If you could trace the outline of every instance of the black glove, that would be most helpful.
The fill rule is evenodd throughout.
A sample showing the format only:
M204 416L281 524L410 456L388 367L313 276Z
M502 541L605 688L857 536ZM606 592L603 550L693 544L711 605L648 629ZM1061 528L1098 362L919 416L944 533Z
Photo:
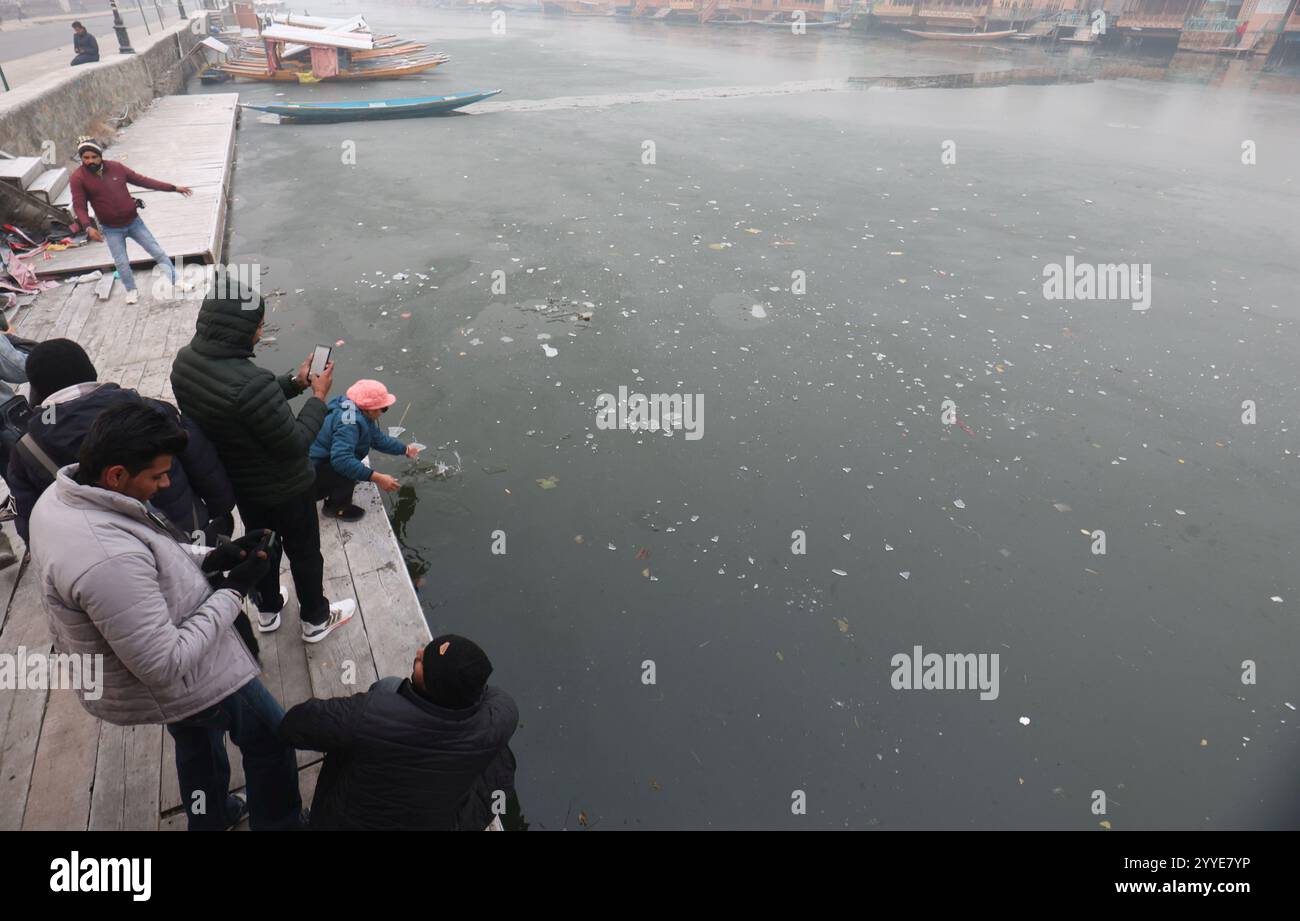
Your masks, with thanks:
M233 515L228 512L224 514L212 517L204 529L205 543L217 548L224 542L229 542L230 538L234 531L234 522Z
M236 631L251 653L260 669L261 665L260 656L260 646L255 636L249 617L242 611L237 615L234 625Z
M256 552L251 552L244 560L231 568L225 576L215 582L214 588L218 589L231 588L243 595L249 594L260 579L269 571L270 560L261 556Z
M253 531L238 539L221 545L210 552L202 561L201 568L205 573L224 572L236 566L261 545L267 533L265 530Z

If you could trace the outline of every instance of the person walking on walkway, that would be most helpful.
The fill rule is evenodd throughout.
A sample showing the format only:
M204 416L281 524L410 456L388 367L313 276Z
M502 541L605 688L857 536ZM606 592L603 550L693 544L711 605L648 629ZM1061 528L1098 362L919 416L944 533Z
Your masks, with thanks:
M309 379L310 357L295 371L277 377L252 362L254 346L263 334L265 305L260 295L231 281L212 291L202 303L193 340L179 351L172 368L171 383L181 414L194 420L214 444L234 487L237 507L246 529L267 528L279 535L288 558L298 598L302 637L308 643L320 642L352 618L356 605L352 598L330 603L323 591L324 562L320 550L320 526L315 505L315 473L306 455L324 420L334 365ZM280 589L278 558L257 586L258 628L263 633L279 629L286 593ZM308 389L313 393L295 416L288 402Z
M493 667L482 649L464 637L448 634L436 638L416 654L410 678L389 677L375 683L366 693L337 698L309 700L290 709L279 726L279 738L295 748L326 753L311 808L309 828L335 830L484 830L502 811L513 790L516 762L508 744L519 723L518 707L505 691L485 685Z
M73 21L72 26L74 34L74 51L75 55L71 62L71 66L77 66L87 63L97 62L100 58L97 39L88 31L80 21Z
M92 138L84 137L78 141L78 152L82 165L73 174L70 181L76 222L69 227L75 233L84 228L91 240L106 242L126 292L126 304L134 304L139 300L127 250L127 239L134 239L165 270L174 286L177 281L175 269L172 262L139 216L139 204L128 188L128 183L155 190L179 193L187 197L193 194L193 189L145 177L120 162L103 159L102 146ZM87 203L93 207L102 231L96 228L87 209ZM192 285L182 284L178 286L183 293L192 290Z
M173 458L185 449L188 435L172 419L146 404L126 403L108 409L95 420L82 445L79 464L65 466L37 503L31 519L33 567L57 653L101 657L97 695L78 694L82 706L94 716L116 725L165 724L175 743L178 779L191 830L223 830L241 818L244 802L229 795L230 769L223 742L226 731L241 751L249 796L247 804L251 829L296 829L302 820L295 752L275 735L284 712L259 679L256 661L233 627L246 595L269 567L271 534L260 530L214 550L192 545L151 508L150 500L166 485Z
M386 492L396 491L401 484L395 477L372 470L362 462L373 449L386 454L415 458L419 452L418 447L406 445L383 431L377 421L397 399L380 381L362 379L348 389L345 396L333 398L328 404L329 413L309 452L309 458L315 467L316 499L324 499L322 513L328 518L355 521L363 517L364 510L353 504L353 491L357 482L371 481Z

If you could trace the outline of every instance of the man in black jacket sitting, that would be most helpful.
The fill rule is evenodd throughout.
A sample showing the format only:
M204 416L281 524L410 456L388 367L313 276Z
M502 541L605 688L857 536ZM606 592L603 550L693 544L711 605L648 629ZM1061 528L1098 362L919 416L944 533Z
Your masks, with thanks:
M515 760L508 744L518 724L518 708L503 690L485 685L493 667L484 652L470 640L449 634L436 638L415 656L411 678L390 677L377 682L365 693L341 698L309 700L290 709L279 726L280 739L299 749L325 752L325 757L309 816L311 829L483 830L501 813L514 785Z
M71 24L74 32L74 49L75 55L71 62L71 66L76 66L86 63L98 62L100 58L97 40L84 26L80 21L76 21Z

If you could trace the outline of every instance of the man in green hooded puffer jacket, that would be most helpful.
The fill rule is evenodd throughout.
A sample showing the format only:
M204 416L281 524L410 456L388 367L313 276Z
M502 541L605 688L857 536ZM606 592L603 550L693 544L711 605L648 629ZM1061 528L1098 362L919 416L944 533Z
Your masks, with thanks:
M332 363L320 374L308 378L310 357L295 371L278 377L252 363L253 349L263 331L265 304L257 292L243 290L227 278L203 301L191 343L179 351L172 368L171 381L178 407L207 434L220 456L232 484L245 530L273 529L287 554L299 601L303 641L313 643L321 641L352 617L356 603L351 599L330 603L323 593L323 562L315 500L315 473L308 459L308 450L323 423L327 410L324 402L332 382ZM265 633L279 628L284 599L279 583L278 557L257 586L258 629ZM310 388L312 394L295 417L288 402Z

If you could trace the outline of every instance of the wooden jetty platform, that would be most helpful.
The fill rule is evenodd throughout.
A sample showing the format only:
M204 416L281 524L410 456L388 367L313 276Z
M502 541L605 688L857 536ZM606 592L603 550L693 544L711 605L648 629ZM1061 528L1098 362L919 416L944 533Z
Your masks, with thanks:
M234 151L236 123L239 110L237 93L161 96L105 149L105 158L120 161L145 176L193 188L194 194L188 198L174 193L132 188L133 193L147 205L141 216L159 243L174 261L182 257L188 262L215 262L221 259L225 216ZM51 254L49 259L31 262L40 276L76 274L114 267L106 243L93 243ZM128 241L128 255L133 264L152 264L152 260L135 241Z
M0 830L183 830L187 825L179 793L171 736L160 726L118 727L87 715L72 690L29 690L0 690ZM355 597L359 609L353 621L319 645L304 644L300 638L292 580L285 565L281 579L290 591L289 613L279 631L261 636L262 680L285 708L310 697L344 696L366 690L377 677L408 674L415 650L432 639L377 489L368 483L357 486L356 500L368 513L359 523L321 520L326 594L332 599ZM73 338L85 348L99 371L99 379L134 388L144 395L174 401L169 379L174 354L192 337L201 300L161 301L152 298L152 278L141 272L139 304L126 306L120 285L109 301L97 301L93 283L48 290L16 319L16 332L31 339ZM0 572L0 653L50 653L52 641L28 560ZM309 805L320 763L318 753L298 753L303 803ZM243 773L238 751L231 746L232 790L243 787ZM24 548L11 523L3 525L20 557Z

